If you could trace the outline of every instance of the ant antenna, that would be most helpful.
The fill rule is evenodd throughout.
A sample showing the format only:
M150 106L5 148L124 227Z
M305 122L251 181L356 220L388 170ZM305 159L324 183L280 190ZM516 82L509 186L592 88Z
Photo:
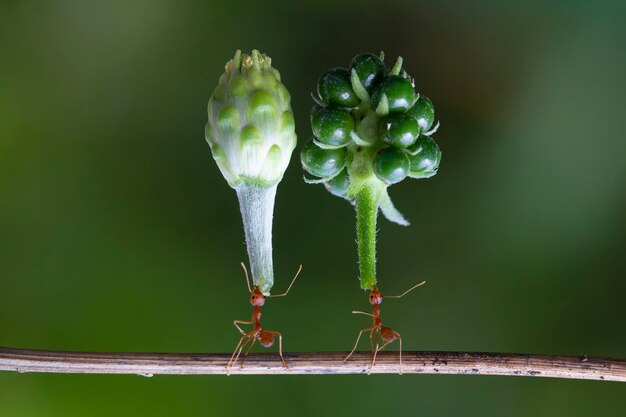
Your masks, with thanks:
M245 262L242 262L240 263L245 275L247 286L250 294L251 293L252 293L247 269L244 263Z
M407 290L403 293L401 295L395 296L384 296L384 298L400 298L402 297L416 288L417 288L425 284L426 282L427 281L423 281L419 283Z
M299 275L302 269L302 265L300 265L295 275L285 293L275 295L271 295L268 297L282 297L288 295L289 291Z

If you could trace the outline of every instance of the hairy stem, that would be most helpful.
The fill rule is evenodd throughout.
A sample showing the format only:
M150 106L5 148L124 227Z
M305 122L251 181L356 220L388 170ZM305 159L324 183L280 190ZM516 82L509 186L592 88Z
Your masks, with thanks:
M250 184L237 186L236 191L238 196L243 222L246 242L253 282L267 296L273 285L272 228L273 212L277 185L266 187Z
M360 275L359 277L362 289L370 290L375 288L377 282L376 275L376 248L377 218L380 200L384 187L374 181L370 181L362 187L356 195L357 237Z

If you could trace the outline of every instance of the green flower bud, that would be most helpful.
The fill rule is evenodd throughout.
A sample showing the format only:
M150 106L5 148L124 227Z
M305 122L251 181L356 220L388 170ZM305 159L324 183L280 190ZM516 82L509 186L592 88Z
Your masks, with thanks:
M385 66L382 60L378 56L371 53L361 53L354 57L351 63L351 67L356 73L361 83L368 93L370 93L375 85L381 80L384 75L385 70Z
M304 169L311 174L321 178L332 177L341 171L345 165L345 160L346 152L345 148L329 149L321 149L311 140L305 144L301 152L301 161Z
M401 150L393 147L389 147L381 150L376 154L373 166L374 172L378 178L387 184L390 185L397 183L405 179L408 173L410 164L407 154Z
M422 132L426 132L430 129L433 124L434 120L434 107L430 99L426 97L421 96L411 108L411 109L407 111L407 114L416 119L419 126Z
M271 66L271 59L255 50L250 56L237 51L234 58L226 64L225 71L220 80L208 103L208 121L205 131L205 135L218 166L231 187L235 188L242 183L269 186L276 184L281 180L296 144L295 124L290 104L290 94L281 82L279 72Z
M326 107L315 107L311 115L311 121L313 133L319 142L326 145L338 147L347 145L351 140L350 133L354 131L355 127L355 121L351 114L347 111L341 108L332 106Z
M317 88L319 96L325 103L334 104L345 107L354 107L361 102L351 87L350 74L345 68L334 68L326 71L319 77Z
M393 113L406 112L411 106L415 98L415 93L411 81L399 75L388 75L374 91L372 95L372 104L375 109L384 95L388 102L389 113Z
M408 149L410 153L409 158L410 164L409 177L420 179L425 178L429 178L435 175L438 169L441 159L442 154L438 146L434 140L427 136L421 136L414 145Z
M419 134L419 129L417 121L413 118L401 113L399 114L392 114L384 118L379 121L379 136L386 142L396 147L404 148L414 144Z

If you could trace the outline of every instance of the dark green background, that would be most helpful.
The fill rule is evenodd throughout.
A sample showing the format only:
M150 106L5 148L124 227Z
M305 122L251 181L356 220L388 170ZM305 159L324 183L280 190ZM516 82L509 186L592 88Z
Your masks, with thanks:
M440 174L429 180L403 182L390 190L397 206L413 223L406 229L380 219L379 280L383 292L396 293L424 278L429 283L405 299L384 304L384 321L404 335L406 350L471 350L625 357L626 122L626 7L601 1L350 2L236 1L28 2L2 0L0 7L0 346L103 351L231 352L238 338L231 321L251 315L239 262L246 256L236 197L218 171L203 137L207 100L234 49L259 49L271 55L292 95L300 145L310 134L308 116L317 75L328 67L347 64L356 52L384 50L390 59L401 54L421 93L431 97L443 126L435 136L444 153ZM307 376L265 377L24 375L5 373L0 374L0 416L205 416L209 415L314 416L330 415L513 416L622 416L626 407L626 386L614 383L475 376ZM284 332L286 351L348 350L368 318L349 314L369 306L358 284L353 209L318 186L305 186L296 154L278 192L274 232L277 290L285 287L300 262L306 268L290 296L265 305L264 325Z

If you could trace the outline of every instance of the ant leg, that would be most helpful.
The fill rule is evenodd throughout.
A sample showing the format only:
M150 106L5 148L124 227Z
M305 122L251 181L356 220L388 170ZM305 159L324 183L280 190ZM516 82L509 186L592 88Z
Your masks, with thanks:
M279 354L282 362L286 369L289 371L290 369L285 360L282 351L282 334L277 332L274 332L278 335L279 341Z
M363 329L362 329L359 333L355 344L352 350L348 356L344 359L344 362L348 360L352 355L355 351L358 345L360 338L362 334L363 333L367 331L373 331L373 328L371 327Z
M239 344L233 353L233 355L227 365L229 369L233 367L237 362L238 358L239 360L239 355L241 355L241 351L249 344L252 339L252 337L249 333L244 336L243 335L239 341ZM243 339L248 339L242 344Z
M377 328L376 331L376 348L374 352L373 357L372 363L370 368L368 371L368 375L372 373L371 372L373 368L375 365L377 354L379 350L379 334L380 332Z
M237 356L235 356L235 360L233 362L231 366L235 366L235 365L239 359L239 355L241 355L241 352L246 346L250 341L254 340L254 337L249 335L246 335L247 339L248 338L241 347L240 346L238 353L237 351Z
M227 364L226 367L226 369L230 369L230 368L232 365L234 357L238 350L240 350L240 347L243 341L246 337L246 335L245 335L240 338L238 343L231 358Z
M361 311L352 311L353 314L361 314L373 317L373 314ZM372 337L373 327L372 330L370 332L370 346L373 354L374 348L372 341ZM358 340L357 343L358 345Z
M284 358L282 351L282 335L280 332L274 331L266 331L266 332L278 337L279 343L279 355L282 362L285 367L289 372L291 370L290 369Z
M393 333L399 341L399 352L400 370L399 374L402 375L403 373L402 352L402 339L401 335L397 332L396 331L392 331ZM384 350L386 346L393 342L396 339L385 342L378 350L379 351L380 351Z
M399 355L400 369L400 373L398 374L402 375L403 373L402 353L402 338L399 333L398 333L394 331L394 334L398 337L399 343Z
M244 367L244 363L250 351L256 342L256 338L254 338L252 342L249 346L245 353L244 354L244 358L243 356L242 361L240 367L242 368Z
M235 320L233 323L234 325L237 329L242 335L246 335L246 331L245 333L238 325L239 324L251 324L255 323L253 321L249 321Z

